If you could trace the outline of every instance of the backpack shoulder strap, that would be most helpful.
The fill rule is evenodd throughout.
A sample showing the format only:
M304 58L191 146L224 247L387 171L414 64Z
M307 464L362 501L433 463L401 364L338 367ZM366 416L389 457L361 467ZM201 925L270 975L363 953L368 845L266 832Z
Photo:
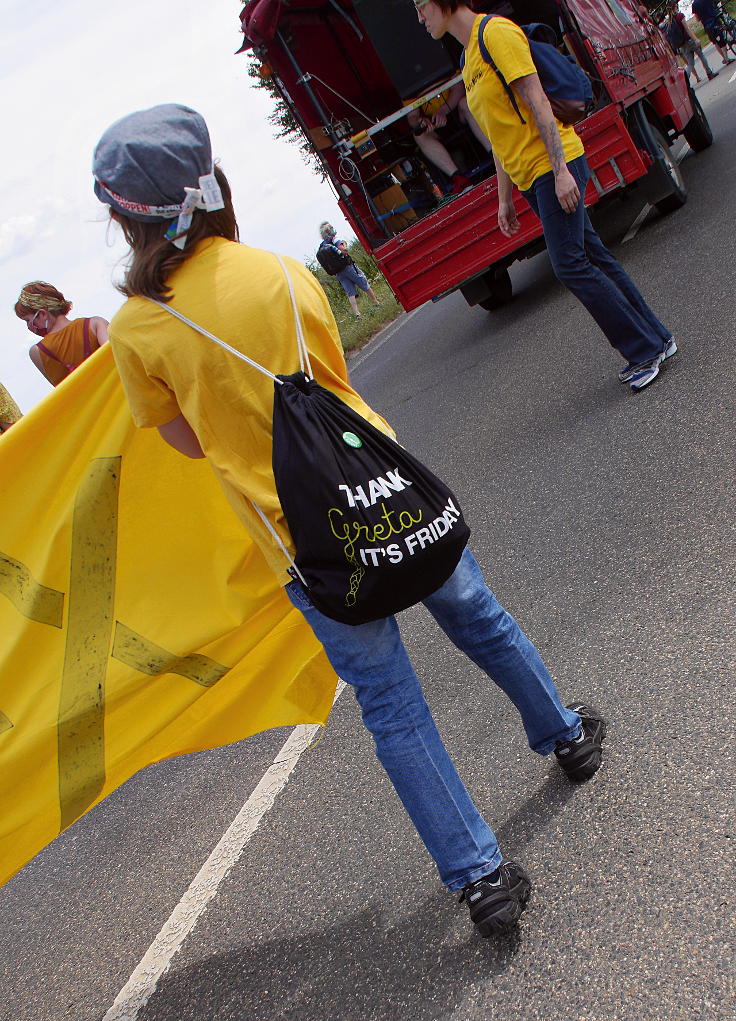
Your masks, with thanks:
M70 364L66 363L47 347L43 342L39 341L36 346L43 354L62 365L70 372L74 370L75 366Z
M269 370L194 322L166 303L152 299L146 299L157 305L202 335L208 338L261 373L282 385L282 380ZM312 378L311 365L297 305L291 277L281 256L275 255L286 277L295 323L296 337L301 369L308 377Z
M493 70L497 76L522 124L526 122L519 108L516 96L495 63L484 41L484 32L486 26L495 15L486 15L481 21L478 27L478 44L479 50L483 59Z
M276 382L281 382L276 375L240 351L225 342L196 323L186 317L168 304L151 298L147 299L161 308L202 335L210 339L218 345Z

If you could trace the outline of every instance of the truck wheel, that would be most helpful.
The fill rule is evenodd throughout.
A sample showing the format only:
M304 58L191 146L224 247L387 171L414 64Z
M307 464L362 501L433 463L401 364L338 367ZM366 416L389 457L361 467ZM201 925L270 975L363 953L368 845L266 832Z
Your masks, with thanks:
M671 212L685 204L687 197L687 188L678 165L672 155L668 141L660 131L650 124L649 129L653 146L652 156L656 159L650 171L666 178L669 185L669 194L655 203L657 210L663 214Z
M685 127L683 133L686 140L694 152L700 152L709 147L713 141L713 134L708 120L699 102L692 89L690 89L690 98L693 108L693 115Z
M489 270L487 276L491 291L490 296L485 299L478 301L478 305L486 311L492 311L506 304L512 299L513 291L510 275L506 267Z

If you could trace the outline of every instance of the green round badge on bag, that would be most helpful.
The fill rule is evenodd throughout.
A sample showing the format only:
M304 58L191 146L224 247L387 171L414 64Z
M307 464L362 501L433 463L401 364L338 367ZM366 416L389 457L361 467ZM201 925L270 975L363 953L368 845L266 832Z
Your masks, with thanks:
M347 445L357 449L358 448L362 447L363 443L359 436L352 432L343 432L342 438Z

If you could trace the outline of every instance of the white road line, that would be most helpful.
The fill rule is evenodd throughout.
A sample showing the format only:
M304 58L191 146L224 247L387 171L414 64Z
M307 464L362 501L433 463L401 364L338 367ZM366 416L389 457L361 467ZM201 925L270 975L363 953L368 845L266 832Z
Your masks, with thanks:
M309 748L320 729L319 725L301 725L294 729L269 768L209 857L105 1016L102 1021L134 1021L155 991L158 981L169 967L174 954L178 952L215 895L221 882L240 857L246 845L286 784L300 757ZM339 681L335 696L335 703L345 686L344 681Z
M363 350L358 354L350 358L348 365L350 372L369 357L376 353L402 325L419 312L424 306L419 307L404 315L400 315L398 322L390 324L379 335L379 339L368 342Z
M735 82L733 81L736 80L736 72L734 72L729 80L729 83Z
M622 240L622 244L627 242L633 239L647 216L652 207L650 204L645 204Z

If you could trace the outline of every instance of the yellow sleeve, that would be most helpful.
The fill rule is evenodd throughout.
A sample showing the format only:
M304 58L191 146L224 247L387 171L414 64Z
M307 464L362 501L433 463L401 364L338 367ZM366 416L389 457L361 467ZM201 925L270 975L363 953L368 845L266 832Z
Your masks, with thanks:
M521 28L506 18L494 18L486 24L483 37L486 46L498 69L509 84L517 79L537 72L532 58L528 40Z
M163 425L171 421L181 413L175 395L163 380L149 374L144 363L139 354L116 335L111 327L109 337L114 357L134 422L139 427L153 427Z

